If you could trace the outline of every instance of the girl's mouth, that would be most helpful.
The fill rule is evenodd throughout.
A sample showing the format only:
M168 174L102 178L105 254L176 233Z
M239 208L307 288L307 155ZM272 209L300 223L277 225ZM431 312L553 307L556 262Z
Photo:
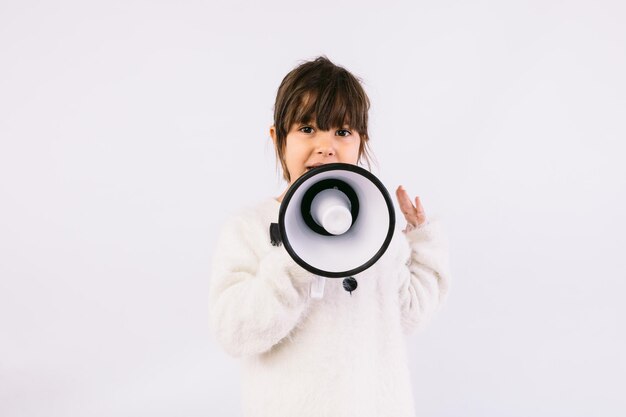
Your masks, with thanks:
M313 169L316 168L318 168L322 166L324 164L317 164L319 165L309 166L311 167L306 167L306 172L308 172Z

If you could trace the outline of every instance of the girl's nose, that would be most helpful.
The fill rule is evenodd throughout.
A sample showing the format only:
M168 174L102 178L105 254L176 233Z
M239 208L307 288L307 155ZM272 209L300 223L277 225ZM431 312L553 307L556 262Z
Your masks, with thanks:
M317 144L316 149L316 153L326 156L330 156L335 155L336 151L334 148L334 139L333 135L329 132L324 132L324 133Z
M332 148L322 148L318 149L317 153L326 156L331 156L335 154L335 150Z

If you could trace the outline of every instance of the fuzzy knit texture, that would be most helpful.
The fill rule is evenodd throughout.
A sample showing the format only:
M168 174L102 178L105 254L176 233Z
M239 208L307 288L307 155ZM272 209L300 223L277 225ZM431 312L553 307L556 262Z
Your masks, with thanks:
M326 279L323 299L310 299L309 292L313 275L294 263L283 246L271 246L269 225L278 221L280 203L272 197L249 207L232 216L223 227L213 259L209 298L211 334L228 354L241 360L243 415L247 417L412 417L416 415L408 367L405 336L429 320L445 299L449 283L449 270L447 243L438 221L432 220L406 233L396 229L387 251L374 265L356 276L358 288L351 294L344 290L341 279Z

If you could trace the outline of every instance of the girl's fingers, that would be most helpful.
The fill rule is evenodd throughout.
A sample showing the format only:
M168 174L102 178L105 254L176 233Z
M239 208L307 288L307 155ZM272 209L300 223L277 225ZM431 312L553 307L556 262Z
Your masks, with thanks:
M411 202L407 192L401 186L397 189L396 193L400 207L403 213L411 212L414 208Z
M419 197L416 197L415 200L415 207L418 213L419 212L423 212L424 210Z
M415 204L414 206L409 196L407 191L401 186L399 186L396 191L396 195L402 212L407 222L415 226L423 224L426 220L425 212L420 200L419 196L415 196Z
M405 189L401 186L399 186L396 193L401 210L407 222L414 225L418 223L419 218L418 211L411 201L409 196Z
M417 224L421 224L425 222L426 220L426 215L420 199L421 198L417 197L415 199L416 206L416 210Z
M404 188L400 187L399 187L397 192L398 198L401 208L405 209L412 208L413 208L413 206L408 195L408 194Z

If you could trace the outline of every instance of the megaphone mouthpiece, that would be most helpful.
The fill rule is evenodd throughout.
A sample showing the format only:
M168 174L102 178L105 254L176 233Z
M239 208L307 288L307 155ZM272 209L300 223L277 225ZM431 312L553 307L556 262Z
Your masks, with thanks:
M311 214L314 220L329 233L333 235L340 235L346 232L351 226L353 221L350 209L350 202L347 196L336 188L324 190L318 193L314 198L311 205Z

